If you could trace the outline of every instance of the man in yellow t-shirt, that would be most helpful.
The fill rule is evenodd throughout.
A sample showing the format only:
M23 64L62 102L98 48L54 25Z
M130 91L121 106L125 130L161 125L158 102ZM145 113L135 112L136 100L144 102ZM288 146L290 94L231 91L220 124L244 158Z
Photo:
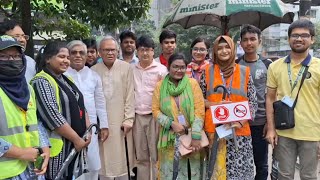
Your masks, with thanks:
M297 20L290 25L288 32L288 41L292 50L289 55L274 62L270 66L268 71L267 84L266 109L267 117L267 132L266 139L271 144L274 149L274 153L275 161L278 163L279 179L284 180L290 180L294 179L295 162L298 156L301 165L300 176L300 180L317 180L317 167L318 163L317 154L319 149L320 133L320 98L319 94L320 90L320 59L312 57L309 53L310 46L314 43L315 29L314 24L308 20ZM294 128L283 130L275 130L274 119L274 115L273 102L280 100L284 97L290 98L293 103L298 93L299 98L294 109L295 124ZM305 66L309 66L307 74L299 93L298 92Z

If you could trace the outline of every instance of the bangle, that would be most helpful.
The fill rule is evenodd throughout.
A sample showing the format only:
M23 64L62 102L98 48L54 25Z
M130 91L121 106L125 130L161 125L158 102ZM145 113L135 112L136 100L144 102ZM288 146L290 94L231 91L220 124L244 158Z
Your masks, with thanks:
M241 126L242 129L243 125L239 120L238 122Z

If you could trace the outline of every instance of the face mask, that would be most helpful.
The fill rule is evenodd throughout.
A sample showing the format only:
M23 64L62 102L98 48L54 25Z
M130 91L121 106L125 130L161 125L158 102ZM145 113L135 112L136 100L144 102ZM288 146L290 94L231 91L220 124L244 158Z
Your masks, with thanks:
M25 67L22 60L0 60L0 74L8 76L16 76L20 74L24 69Z

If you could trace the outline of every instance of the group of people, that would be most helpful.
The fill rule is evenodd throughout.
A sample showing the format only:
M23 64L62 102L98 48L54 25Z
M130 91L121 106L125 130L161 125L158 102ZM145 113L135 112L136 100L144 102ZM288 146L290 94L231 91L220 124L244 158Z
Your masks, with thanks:
M309 20L298 20L292 23L288 30L288 40L291 50L289 55L274 62L257 54L261 41L261 32L256 26L244 25L240 30L240 43L246 54L237 59L235 43L229 36L218 36L212 44L202 37L196 38L190 46L191 62L182 53L175 53L177 36L172 30L163 30L159 38L162 51L158 58L154 58L155 43L150 37L143 35L138 38L133 32L126 30L120 34L120 45L113 36L105 36L98 44L93 40L74 40L68 43L52 41L41 48L35 61L24 54L28 37L14 20L5 20L0 26L0 179L54 179L73 148L79 151L88 148L87 162L91 179L116 180L128 179L128 167L130 172L136 167L136 179L141 180L170 179L184 179L249 180L266 180L268 176L268 142L273 148L273 166L277 170L272 179L287 180L294 179L295 164L298 156L300 167L300 179L305 180L316 180L319 150L320 130L319 112L320 106L320 60L310 55L309 50L314 41L315 26ZM211 106L248 101L251 118L221 124L214 124L211 110ZM298 94L299 98L294 109L295 128L283 130L275 128L273 103L286 97L293 101ZM90 124L98 124L101 130L98 135L93 133L85 139L81 138ZM218 137L217 128L233 129L234 137ZM63 179L73 179L74 161L73 160L64 173ZM44 160L41 167L37 167L34 163L40 155ZM190 136L190 144L184 145L182 137ZM182 146L190 152L185 155L180 152ZM300 80L307 68L305 81ZM209 142L208 146L202 145L206 138ZM216 88L222 85L224 90Z

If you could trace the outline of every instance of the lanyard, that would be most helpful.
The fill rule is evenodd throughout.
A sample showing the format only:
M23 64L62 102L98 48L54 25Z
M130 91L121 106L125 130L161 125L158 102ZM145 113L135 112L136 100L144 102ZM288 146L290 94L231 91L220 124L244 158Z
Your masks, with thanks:
M179 113L180 113L180 101L179 96L175 96L177 97L174 97L174 99L176 103Z
M287 63L288 72L289 80L291 88L291 94L292 92L296 86L298 82L298 81L301 77L301 76L305 69L305 66L302 66L300 69L296 79L292 85L291 67L290 63Z
M223 84L227 89L227 93L228 99L230 97L231 93L232 84L233 80L234 74L232 76L230 82L229 87L227 87L226 81L221 70L220 69L220 73L223 83Z

